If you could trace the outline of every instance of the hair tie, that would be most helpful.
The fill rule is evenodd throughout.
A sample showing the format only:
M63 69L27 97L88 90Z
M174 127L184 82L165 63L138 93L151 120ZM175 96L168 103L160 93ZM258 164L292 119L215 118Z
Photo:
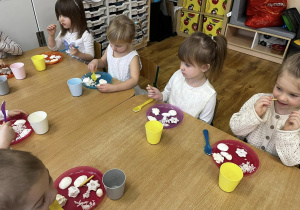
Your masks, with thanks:
M78 8L79 10L79 7L76 1L74 0L73 0L76 5Z
M216 44L215 38L214 40L214 36L211 36L211 38Z

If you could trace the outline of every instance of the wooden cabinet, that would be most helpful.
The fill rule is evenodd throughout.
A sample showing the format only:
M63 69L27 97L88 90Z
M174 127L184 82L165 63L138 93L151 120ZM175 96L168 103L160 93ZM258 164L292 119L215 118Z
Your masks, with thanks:
M225 29L228 22L228 18L226 14L231 10L232 2L234 0L178 0L178 6L183 8L177 12L177 30L178 35L184 36L188 36L196 31L201 31L209 35L213 36L225 33Z
M100 43L102 47L102 52L104 52L109 43L106 36L106 31L110 21L120 14L124 14L130 18L135 22L141 22L141 29L139 24L136 24L136 35L135 39L133 43L135 50L146 46L149 41L150 25L150 0L92 0L94 1L84 0L83 3L85 9L85 13L87 21L87 25L90 31L94 37L94 40Z
M233 50L254 56L268 60L278 63L282 63L289 47L291 39L284 37L259 31L252 29L239 26L230 24L227 24L226 34L225 35L227 39L228 43L228 48ZM286 48L281 51L265 46L260 45L259 42L260 36L266 35L281 39L286 42Z

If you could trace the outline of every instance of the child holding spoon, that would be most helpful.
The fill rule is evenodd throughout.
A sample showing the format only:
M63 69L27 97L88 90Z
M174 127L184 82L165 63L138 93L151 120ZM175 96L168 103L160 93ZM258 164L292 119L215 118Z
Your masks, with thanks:
M233 133L238 136L245 138L247 142L280 158L281 162L287 166L292 166L300 164L300 80L300 52L288 58L282 65L277 74L277 80L272 94L259 93L251 97L242 107L239 112L233 114L230 120L230 126Z

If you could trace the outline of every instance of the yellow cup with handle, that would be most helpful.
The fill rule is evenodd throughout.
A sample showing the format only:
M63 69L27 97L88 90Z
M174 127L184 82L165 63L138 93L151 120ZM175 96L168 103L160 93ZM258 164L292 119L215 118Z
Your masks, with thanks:
M36 56L32 56L31 59L36 69L36 70L41 71L45 70L46 68L45 57L42 55L34 55Z
M161 122L157 121L148 121L145 125L146 134L147 140L150 144L158 144L160 141L163 129L163 124Z
M237 165L233 163L229 162L225 162L227 163L223 163L220 168L219 181L219 186L223 191L228 192L232 192L237 186L243 177L243 172L241 168Z

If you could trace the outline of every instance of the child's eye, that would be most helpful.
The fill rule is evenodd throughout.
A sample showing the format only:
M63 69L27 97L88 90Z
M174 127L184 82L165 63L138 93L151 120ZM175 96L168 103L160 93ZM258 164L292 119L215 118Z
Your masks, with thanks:
M276 86L277 90L281 91L281 88L278 86Z
M291 97L298 97L298 96L294 94L290 94Z

